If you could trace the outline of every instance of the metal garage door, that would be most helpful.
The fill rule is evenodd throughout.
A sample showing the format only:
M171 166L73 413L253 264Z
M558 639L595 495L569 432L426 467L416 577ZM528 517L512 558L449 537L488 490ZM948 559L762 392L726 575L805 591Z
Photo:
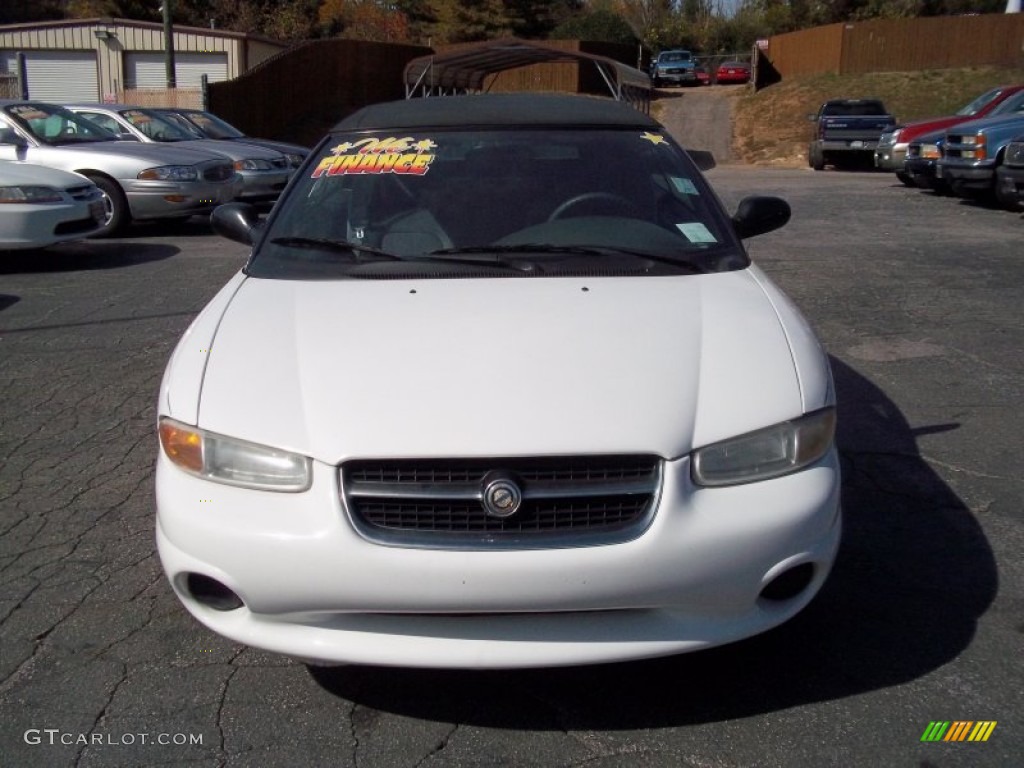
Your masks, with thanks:
M96 101L99 95L98 70L95 52L89 51L25 51L26 75L29 98L56 103L78 101Z
M181 87L200 87L202 74L206 74L210 83L227 80L227 53L208 54L184 52L175 52L175 66L176 86ZM132 52L125 55L125 83L127 88L166 88L166 66L163 52Z

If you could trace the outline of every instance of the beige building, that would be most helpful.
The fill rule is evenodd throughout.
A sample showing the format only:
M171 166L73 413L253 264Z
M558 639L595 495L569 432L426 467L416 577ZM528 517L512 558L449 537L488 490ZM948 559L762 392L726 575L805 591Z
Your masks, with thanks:
M200 106L203 75L211 83L235 78L286 48L286 44L266 38L216 29L174 26L175 71L178 93L170 94L166 91L166 66L163 24L121 19L83 19L0 26L0 95L21 96L52 102L93 101Z

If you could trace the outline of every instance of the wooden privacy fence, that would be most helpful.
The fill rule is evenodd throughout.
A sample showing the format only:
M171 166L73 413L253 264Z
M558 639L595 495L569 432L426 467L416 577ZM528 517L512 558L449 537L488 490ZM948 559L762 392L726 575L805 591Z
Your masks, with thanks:
M403 69L408 60L431 53L428 47L335 39L308 42L278 54L236 79L210 84L208 90L209 109L250 135L296 142L307 145L315 144L338 121L362 106L383 101L402 99L404 95Z
M442 47L437 50L419 46L338 39L311 41L280 53L234 80L209 84L207 95L209 109L251 135L297 142L308 145L315 143L339 120L365 105L405 98L404 68L410 60L433 53L442 53L458 46ZM488 84L489 91L544 90L607 94L607 85L593 67L581 67L575 63L533 65L492 75ZM550 46L609 57L628 64L636 55L636 48L611 44L573 41L548 41Z
M1024 67L1024 13L870 21L834 24L771 37L765 50L759 52L759 85L770 84L763 81L772 70L781 78L815 74L859 74L871 72L928 70L981 66Z

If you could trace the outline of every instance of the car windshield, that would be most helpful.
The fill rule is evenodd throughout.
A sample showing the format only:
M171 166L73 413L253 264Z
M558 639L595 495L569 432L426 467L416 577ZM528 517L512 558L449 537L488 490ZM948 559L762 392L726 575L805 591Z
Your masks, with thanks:
M1009 97L994 108L989 114L989 116L1006 115L1024 111L1024 90L1021 90Z
M740 268L750 263L719 203L687 155L663 134L639 129L567 129L412 130L399 133L334 133L313 155L275 211L246 271L253 276L287 278L392 277L398 275L449 276L453 273L537 275L574 274L687 274Z
M121 112L121 116L150 139L159 142L174 142L195 140L197 136L168 120L161 114L146 109L129 109Z
M117 136L89 120L65 109L51 105L36 103L22 103L5 106L5 112L38 140L46 144L56 146L118 140Z
M971 102L955 112L955 115L962 116L973 116L989 104L1002 93L1002 89L997 88L989 91L976 98Z
M231 139L244 138L245 136L240 130L212 114L204 112L191 112L182 113L183 118L195 125L205 136L215 139Z

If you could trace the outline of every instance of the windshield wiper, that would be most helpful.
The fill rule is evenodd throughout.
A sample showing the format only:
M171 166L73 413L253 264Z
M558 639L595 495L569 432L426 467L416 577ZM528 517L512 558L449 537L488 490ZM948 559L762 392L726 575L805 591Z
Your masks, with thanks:
M270 240L273 245L321 250L338 253L347 253L353 255L356 263L371 263L375 261L390 261L448 263L472 266L479 266L508 269L526 273L538 272L537 265L527 262L515 262L506 260L496 256L490 259L478 258L467 259L461 258L447 258L444 251L433 252L425 255L399 255L377 248L347 241L324 238L292 237L280 237ZM363 253L378 258L359 258ZM479 253L488 252L484 250Z
M432 251L429 256L441 255L454 256L461 254L475 254L479 253L506 254L520 253L525 254L550 254L570 256L578 255L589 256L606 256L623 255L686 269L699 273L708 272L705 267L689 259L678 257L661 255L639 250L607 245L558 245L534 243L536 244L500 244L454 248Z
M379 258L370 260L403 261L404 257L376 248L346 241L323 238L315 238L294 236L273 238L270 243L289 247L304 248L339 253L347 253L354 256L357 262L366 262L359 257L365 253Z

